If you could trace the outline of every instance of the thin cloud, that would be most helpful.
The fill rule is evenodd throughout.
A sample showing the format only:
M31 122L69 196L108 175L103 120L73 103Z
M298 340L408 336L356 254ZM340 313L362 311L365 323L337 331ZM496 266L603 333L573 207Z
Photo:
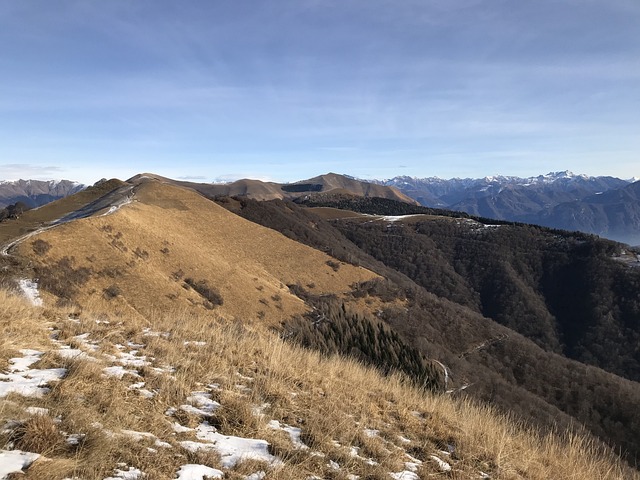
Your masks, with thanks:
M182 180L206 180L207 178L206 176L198 175L193 175L191 176L181 176L177 177L177 179Z
M57 166L44 166L33 164L15 163L13 164L0 164L0 180L7 180L30 179L58 179L62 173L67 170Z

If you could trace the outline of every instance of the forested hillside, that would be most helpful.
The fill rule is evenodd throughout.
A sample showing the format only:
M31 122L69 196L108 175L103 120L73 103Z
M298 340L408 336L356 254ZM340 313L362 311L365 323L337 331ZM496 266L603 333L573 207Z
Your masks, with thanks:
M414 214L403 221L346 215L340 220L325 220L309 209L287 202L259 202L243 199L218 198L219 203L247 218L280 231L285 235L331 253L344 262L363 264L391 280L355 287L353 294L380 305L376 321L382 320L426 358L446 364L449 391L482 399L542 426L567 427L577 421L602 438L622 448L633 461L640 451L640 428L635 407L640 401L640 384L584 364L592 364L632 379L637 378L638 357L632 346L637 345L637 283L640 272L610 257L619 253L620 245L588 236L523 225L484 223L457 213L450 216L434 216L432 210L376 199L342 199L324 205L374 213L381 206L384 214ZM347 313L333 307L338 316L325 315L327 322L301 321L288 324L286 330L305 345L314 345L322 350L343 351L332 339ZM615 344L619 355L607 355L600 344ZM616 330L606 329L607 322L614 323ZM351 345L356 358L363 354Z

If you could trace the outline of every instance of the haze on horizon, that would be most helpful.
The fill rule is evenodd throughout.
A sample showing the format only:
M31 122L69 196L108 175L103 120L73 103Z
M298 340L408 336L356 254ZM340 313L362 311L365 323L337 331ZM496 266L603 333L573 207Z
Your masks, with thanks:
M103 177L126 178L145 171L195 181L231 180L243 177L292 181L332 171L364 178L388 178L398 175L454 177L482 177L494 174L532 176L560 170L625 178L640 177L640 3L630 0L484 2L477 0L338 1L300 0L230 2L139 0L37 2L0 0L0 68L3 73L0 101L0 179L35 178L66 178L90 184Z

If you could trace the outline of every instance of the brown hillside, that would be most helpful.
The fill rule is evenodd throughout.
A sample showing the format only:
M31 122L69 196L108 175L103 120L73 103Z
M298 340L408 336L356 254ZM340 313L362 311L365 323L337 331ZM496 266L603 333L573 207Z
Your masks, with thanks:
M201 312L214 309L222 315L249 320L259 318L275 323L307 309L299 298L289 293L286 284L299 283L319 294L347 292L353 283L377 277L365 269L337 262L327 255L291 240L276 232L243 219L189 190L147 179L134 188L134 202L111 214L74 221L28 239L16 248L20 255L31 258L42 288L74 304L100 306L122 312L136 311L146 316L157 310L170 311L187 307Z
M114 192L123 187L128 187L126 183L116 179L112 179L95 185L70 196L61 199L38 208L27 211L20 218L7 220L0 223L0 246L4 245L11 240L47 225L91 203L96 201L110 192Z
M248 179L243 179L227 184L198 183L174 180L148 173L144 173L136 176L128 181L135 182L146 179L155 179L160 181L193 189L208 197L225 196L242 196L257 200L293 199L309 195L326 194L353 195L363 197L377 197L395 200L410 204L419 205L417 201L407 196L394 187L373 184L332 173L293 183L285 184Z

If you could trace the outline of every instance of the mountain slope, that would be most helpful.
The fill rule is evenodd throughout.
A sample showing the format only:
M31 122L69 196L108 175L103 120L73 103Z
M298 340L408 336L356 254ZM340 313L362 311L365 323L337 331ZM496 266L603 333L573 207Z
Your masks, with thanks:
M524 220L534 220L539 224L557 228L585 231L632 245L640 245L640 182L636 182L622 188L611 190L595 195L591 195L580 200L559 204L532 219L525 216Z
M278 318L306 311L304 304L290 293L286 285L298 282L313 286L313 291L338 294L349 290L352 283L376 278L370 271L349 265L329 266L332 257L292 241L277 233L241 219L190 190L147 179L133 187L133 202L108 215L81 219L40 233L35 240L29 239L15 247L16 253L33 259L36 272L44 287L72 304L99 304L104 308L121 309L147 315L152 311L185 308L198 310L215 309L224 315L246 319L264 318L270 322L276 322Z
M37 207L80 191L86 187L76 182L66 180L56 181L20 180L16 181L0 181L0 209L17 202L22 202L32 208Z
M579 435L538 435L485 408L447 397L429 395L405 384L399 377L386 377L340 357L328 358L287 344L257 324L251 328L216 317L162 314L142 320L98 310L70 318L65 310L32 308L0 288L0 375L3 379L0 392L0 472L36 480L149 478L160 479L226 478L231 480L328 478L411 479L437 477L547 480L585 478L637 480L639 475L617 459L614 453ZM30 375L34 390L5 393L27 383Z
M640 273L611 259L606 250L616 244L529 226L487 226L472 219L440 216L415 214L404 216L363 215L331 212L332 224L311 213L319 209L302 210L299 206L277 202L220 202L253 221L275 228L300 241L332 251L342 259L368 266L394 282L362 285L352 293L365 304L377 305L376 319L385 321L410 345L446 365L450 375L448 388L487 401L539 425L565 428L578 420L593 432L626 450L632 460L638 454L640 427L633 405L640 400L640 384L562 357L562 342L570 339L574 347L579 344L583 353L563 352L635 379L637 360L633 354L640 328L632 326L638 291L633 282L618 282L621 273ZM339 339L366 313L319 299L313 308L330 321L309 329L315 318L286 326L304 344L331 350L332 339ZM352 205L370 212L372 206L384 207L386 215L392 215L393 201L353 199ZM548 269L547 281L557 279L556 291L541 292L535 278ZM623 316L601 316L602 310L593 308L599 302L608 306L611 302L623 311ZM568 293L561 288L577 288L570 298L576 298L570 317L560 309ZM617 342L616 355L606 355L600 344L613 342ZM601 273L602 284L592 275L584 277L580 264ZM610 291L601 287L611 282L629 288ZM481 316L481 312L512 328L507 328ZM348 238L361 248L360 254L349 245ZM549 312L545 297L558 309ZM349 202L343 198L335 203L344 207ZM406 204L395 204L400 211L407 210ZM573 338L562 337L573 328ZM399 298L406 299L402 304L393 303ZM426 293L407 276L431 293ZM531 339L522 338L515 330Z

